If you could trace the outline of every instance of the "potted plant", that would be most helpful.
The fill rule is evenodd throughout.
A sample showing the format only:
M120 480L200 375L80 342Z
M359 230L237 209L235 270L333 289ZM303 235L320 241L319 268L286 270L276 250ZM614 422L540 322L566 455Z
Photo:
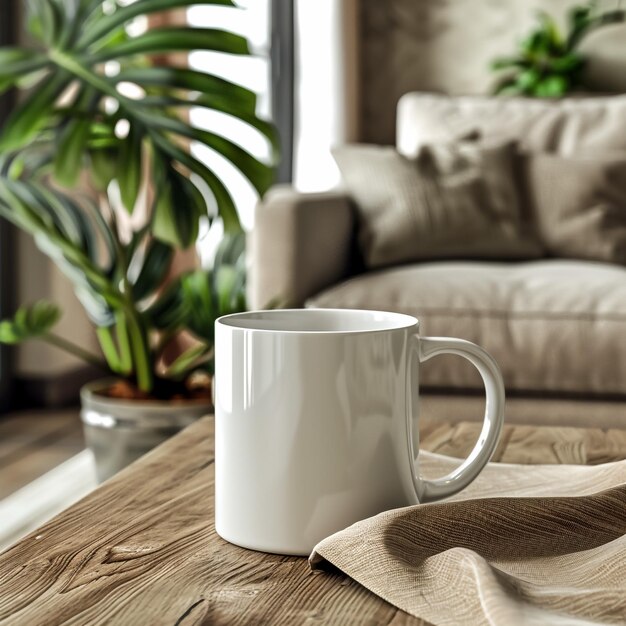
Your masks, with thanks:
M140 0L126 5L110 0L34 0L28 3L28 28L33 44L27 47L0 48L0 92L16 87L26 92L0 133L0 215L33 236L38 246L68 277L95 327L103 355L93 354L52 332L61 311L48 301L20 308L13 318L0 323L0 342L14 343L38 337L101 367L109 377L82 390L82 415L88 444L95 453L99 478L104 479L211 408L210 377L212 372L213 322L218 315L245 309L244 238L232 196L218 176L188 151L189 141L201 142L233 163L262 196L273 181L278 139L271 124L256 117L256 94L243 87L210 74L161 62L165 53L208 49L230 54L249 55L248 42L242 37L225 31L184 26L164 27L132 35L127 26L139 17L196 4L235 6L231 0ZM229 114L255 128L273 147L271 164L262 162L228 139L190 124L185 114L190 107L204 107ZM201 221L211 221L217 214L223 220L225 236L212 267L172 276L171 265L177 251L195 245ZM188 346L174 358L167 358L167 352L182 336Z
M602 27L624 21L626 13L620 8L621 0L618 0L617 8L606 11L600 10L594 1L572 8L568 15L566 32L562 32L553 17L541 10L538 15L539 23L527 37L520 43L518 52L515 56L495 59L491 65L491 69L500 75L494 89L494 94L505 95L520 95L539 98L557 98L582 87L583 71L587 60L580 49L581 42L592 32Z

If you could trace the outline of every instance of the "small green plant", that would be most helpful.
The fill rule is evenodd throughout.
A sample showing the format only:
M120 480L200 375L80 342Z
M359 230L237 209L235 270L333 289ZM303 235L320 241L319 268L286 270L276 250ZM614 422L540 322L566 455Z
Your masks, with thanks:
M615 10L601 12L594 1L589 4L572 8L568 16L567 31L563 34L552 17L543 11L538 14L538 26L520 43L518 53L511 57L498 58L492 62L491 69L501 75L494 88L494 93L502 95L521 95L542 98L555 98L560 97L580 87L586 59L579 49L580 44L589 33L603 26L624 21L625 14L618 4Z
M188 151L188 141L200 142L234 164L262 196L274 180L278 141L274 126L256 116L256 95L248 89L211 74L175 65L154 64L164 53L207 50L236 55L249 55L247 39L223 30L183 26L158 28L137 33L128 25L153 13L195 5L221 5L239 10L231 0L137 0L132 3L103 0L29 0L27 25L34 45L27 47L0 48L0 92L16 87L26 93L0 132L0 215L33 236L39 248L51 258L68 277L97 330L103 358L52 333L61 311L46 301L18 310L14 318L0 323L0 342L14 343L35 337L53 343L133 383L144 394L161 395L183 385L194 371L212 369L213 325L216 316L245 309L244 238L232 196L218 175ZM191 107L203 107L236 117L264 136L272 148L272 161L264 163L224 136L192 125L184 113ZM195 244L201 223L220 215L226 233L212 268L168 278L175 251ZM183 332L193 335L196 343L165 368L162 356L171 340Z

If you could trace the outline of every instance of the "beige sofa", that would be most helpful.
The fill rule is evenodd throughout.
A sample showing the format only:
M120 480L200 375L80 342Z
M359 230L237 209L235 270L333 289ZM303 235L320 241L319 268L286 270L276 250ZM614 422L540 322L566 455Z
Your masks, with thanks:
M259 309L275 298L294 306L342 307L393 310L420 317L422 334L461 337L482 345L494 355L502 369L508 394L507 420L517 422L626 428L626 268L620 265L572 259L545 258L526 262L434 261L364 272L355 247L355 212L349 197L341 191L319 194L302 194L284 186L274 189L258 209L255 229L251 236L249 295L252 306ZM515 137L528 150L573 154L583 151L626 152L626 97L575 99L552 102L408 94L399 104L397 150L410 156L425 142L453 139L478 129L484 136ZM425 389L424 412L434 417L451 420L481 419L482 383L473 368L457 357L440 357L423 368L421 385Z

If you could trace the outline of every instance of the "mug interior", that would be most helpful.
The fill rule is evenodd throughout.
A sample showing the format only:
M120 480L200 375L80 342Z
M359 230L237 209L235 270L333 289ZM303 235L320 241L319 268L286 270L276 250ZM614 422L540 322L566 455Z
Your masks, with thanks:
M347 309L285 309L281 310L256 311L227 315L218 319L216 323L236 328L275 332L322 333L352 333L386 331L416 326L419 322L416 318L406 314L378 311Z

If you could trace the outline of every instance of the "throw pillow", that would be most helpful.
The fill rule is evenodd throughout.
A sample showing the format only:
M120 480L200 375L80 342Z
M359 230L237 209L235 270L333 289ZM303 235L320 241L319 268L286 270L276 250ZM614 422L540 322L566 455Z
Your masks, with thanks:
M626 265L626 155L599 158L594 156L571 158L550 154L528 154L524 158L528 194L539 235L549 253L555 256L602 261Z
M356 205L359 218L359 241L366 265L371 268L412 261L449 258L506 259L537 258L543 252L539 244L528 235L522 218L514 171L516 148L514 143L486 146L473 142L425 146L414 160L399 154L394 148L368 145L347 145L333 151L345 184Z

